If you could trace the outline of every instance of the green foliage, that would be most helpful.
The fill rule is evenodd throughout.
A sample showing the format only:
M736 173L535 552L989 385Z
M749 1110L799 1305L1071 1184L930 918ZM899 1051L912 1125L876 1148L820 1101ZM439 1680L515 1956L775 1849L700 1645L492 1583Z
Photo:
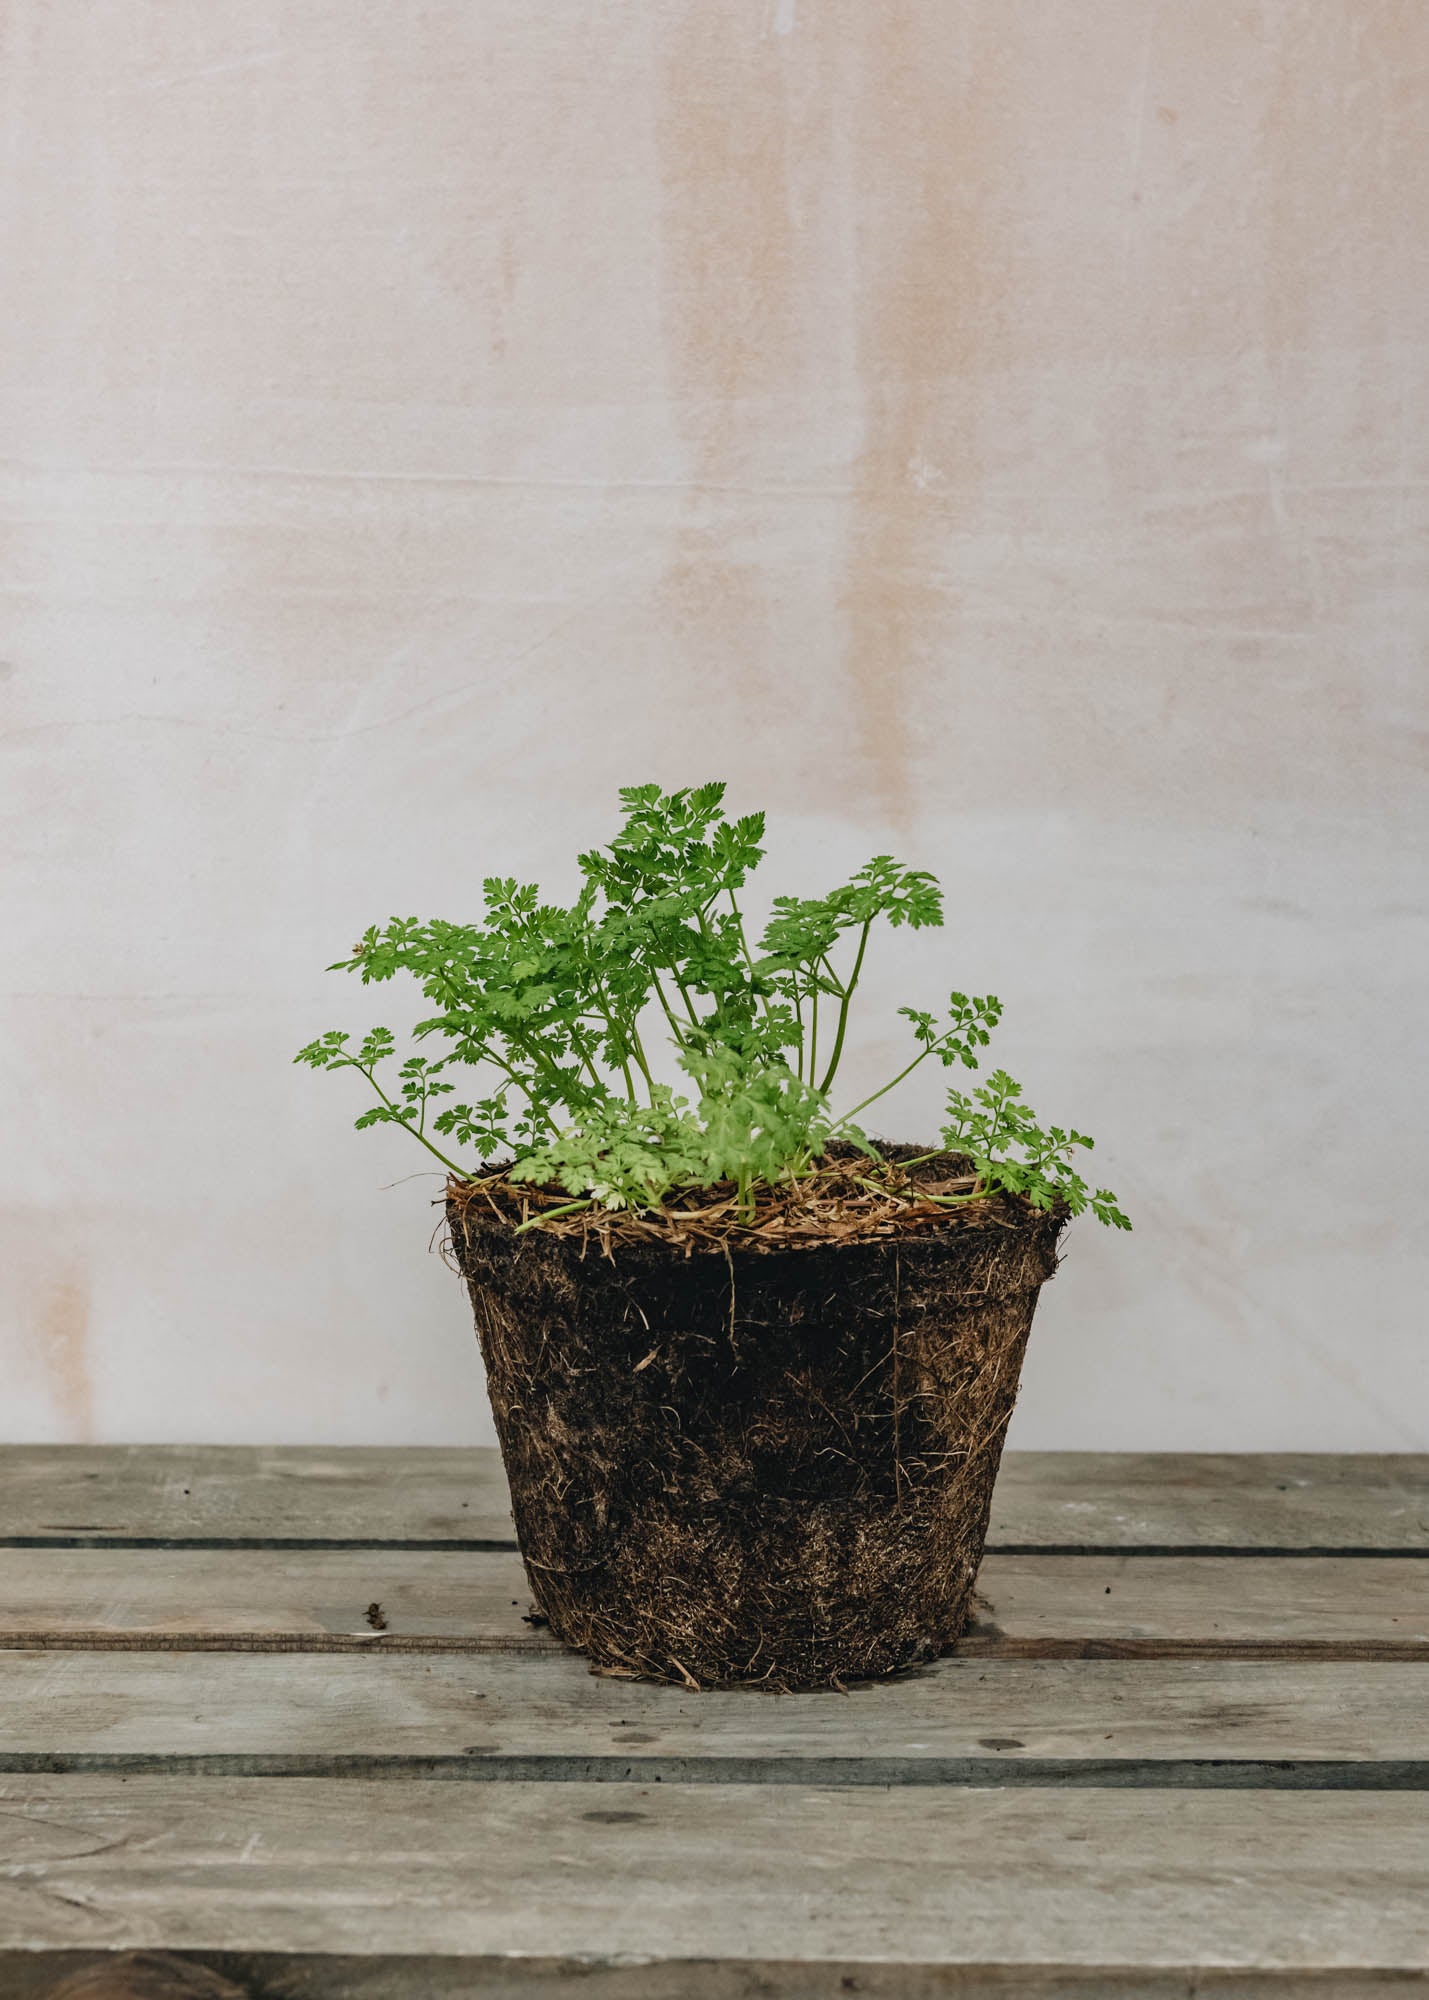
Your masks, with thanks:
M941 1136L946 1149L970 1155L984 1188L999 1187L1025 1196L1034 1206L1047 1211L1060 1199L1075 1216L1090 1208L1102 1223L1126 1230L1132 1226L1109 1189L1091 1190L1069 1163L1074 1150L1093 1148L1093 1139L1075 1130L1053 1126L1043 1129L1022 1100L1021 1086L1000 1068L969 1095L950 1089L947 1101L948 1119Z
M316 1068L357 1070L378 1097L356 1124L401 1124L453 1174L475 1174L438 1144L470 1150L479 1161L514 1153L513 1178L567 1190L576 1206L653 1207L680 1190L734 1182L747 1215L756 1189L808 1174L832 1140L852 1141L878 1160L854 1119L927 1059L975 1070L1002 1012L997 998L950 994L946 1019L906 1006L917 1052L895 1077L850 1111L835 1117L830 1098L871 933L879 921L913 930L943 923L941 895L934 877L880 854L823 899L776 897L764 931L751 943L739 897L763 855L764 815L725 819L721 783L665 794L654 784L622 789L623 824L608 845L578 857L583 887L570 907L543 902L538 886L492 876L483 883L483 918L470 926L400 917L370 929L336 969L357 973L364 985L410 974L433 1010L413 1030L418 1042L436 1038L440 1053L401 1060L390 1088L378 1076L397 1057L392 1032L376 1027L359 1044L333 1030L304 1047L295 1059ZM970 1098L950 1090L945 1144L974 1158L982 1192L1004 1187L1045 1208L1058 1198L1117 1227L1130 1227L1107 1190L1091 1193L1069 1165L1071 1150L1092 1144L1083 1134L1037 1127L1010 1078L1000 1070ZM647 1035L656 1026L691 1088L685 1096L655 1076ZM447 1071L475 1076L461 1103Z
M808 1171L832 1133L822 1096L782 1062L751 1063L744 1055L717 1046L701 1054L686 1054L680 1061L699 1089L695 1102L658 1083L648 1106L613 1097L592 1107L582 1126L569 1128L516 1161L510 1177L540 1185L555 1185L611 1208L655 1207L672 1189L734 1182L745 1205L753 1188Z

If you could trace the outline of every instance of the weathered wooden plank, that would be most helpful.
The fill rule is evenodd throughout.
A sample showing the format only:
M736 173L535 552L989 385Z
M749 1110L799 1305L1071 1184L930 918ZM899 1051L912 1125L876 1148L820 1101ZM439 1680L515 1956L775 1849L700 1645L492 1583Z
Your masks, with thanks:
M0 1451L0 1540L22 1538L65 1540L140 1537L188 1540L301 1539L364 1543L390 1541L512 1541L514 1533L499 1455L494 1449L339 1447L155 1446L10 1446Z
M995 1494L989 1533L993 1545L1112 1548L1387 1549L1429 1549L1429 1454L1320 1454L1009 1452Z
M805 1787L371 1784L358 1781L74 1778L13 1780L0 1786L0 1934L12 1951L140 1944L174 1949L457 1954L488 1962L519 1953L582 1967L627 1957L669 1965L722 1959L753 1968L796 1961L921 1966L1271 1970L1429 1969L1429 1836L1421 1800L1407 1796L989 1791L832 1792Z
M923 1673L852 1692L764 1698L742 1691L704 1693L593 1677L574 1656L238 1656L81 1652L0 1654L0 1754L46 1751L69 1754L608 1758L627 1755L779 1762L853 1756L870 1760L1033 1759L1429 1760L1429 1708L1422 1666L1343 1663L942 1661Z
M513 1533L499 1457L493 1449L162 1446L94 1447L7 1447L0 1455L0 1540L97 1541L132 1539L381 1542L509 1542ZM995 1547L1189 1547L1429 1549L1429 1455L1038 1453L1008 1453L995 1498L990 1536Z
M1159 1557L1115 1555L1069 1557L1040 1555L987 1557L978 1579L978 1618L961 1648L1053 1656L1071 1642L1158 1646L1300 1648L1358 1645L1429 1655L1429 1574L1416 1559Z
M553 1643L523 1619L530 1601L519 1558L511 1554L369 1550L112 1551L0 1549L0 1646L63 1644L293 1647L307 1650L455 1648L543 1652ZM1076 1657L1100 1649L1209 1655L1297 1650L1309 1658L1330 1648L1365 1658L1429 1658L1429 1594L1424 1563L1416 1559L1153 1557L1120 1554L1094 1557L990 1556L979 1575L979 1618L959 1649L966 1656Z
M443 1956L187 1952L176 1963L207 1966L244 1992L284 2000L498 2000L571 2000L573 1978L579 1980L580 2000L752 2000L824 2000L856 1993L863 2000L1406 2000L1429 1989L1429 1976L1395 1970L1229 1971L1213 1968L1145 1972L1132 1967L1059 1968L983 1965L918 1966L825 1961L819 1963L688 1960L640 1962L630 1959L595 1966L531 1957L497 1959ZM81 1972L92 1979L96 1967L120 1967L130 1955L120 1952L13 1953L0 1948L0 1977L6 2000L54 2000L57 1981Z
M532 1600L520 1559L515 1553L427 1552L355 1549L122 1550L0 1549L0 1644L79 1634L116 1642L145 1636L197 1641L281 1640L334 1649L428 1640L499 1649L551 1651L553 1642L525 1619Z

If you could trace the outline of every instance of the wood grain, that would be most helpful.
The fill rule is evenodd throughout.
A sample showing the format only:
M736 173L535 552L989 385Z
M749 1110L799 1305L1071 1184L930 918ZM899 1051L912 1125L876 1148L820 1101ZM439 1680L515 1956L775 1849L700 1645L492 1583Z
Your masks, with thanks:
M158 1639L199 1642L280 1641L331 1650L424 1642L541 1652L553 1650L555 1643L525 1620L532 1598L519 1557L513 1553L242 1549L217 1552L189 1550L0 1549L0 1644L85 1636L97 1643Z
M1429 1454L1300 1454L1013 1452L1006 1454L994 1501L988 1537L993 1546L1207 1549L1420 1549L1429 1554Z
M835 1795L806 1787L380 1784L295 1780L180 1780L31 1778L0 1784L0 1934L11 1949L159 1943L167 1949L462 1953L483 1960L517 1952L589 1966L629 1953L642 1960L839 1961L1044 1967L1429 1968L1429 1837L1421 1800L1397 1795L1193 1794L1117 1793L870 1791Z
M0 1646L72 1645L285 1648L316 1651L437 1650L548 1652L555 1643L525 1620L531 1596L516 1555L392 1550L0 1550ZM1107 1557L989 1556L979 1576L979 1618L958 1649L963 1657L1083 1657L1089 1654L1193 1653L1204 1657L1338 1654L1369 1659L1429 1659L1429 1600L1424 1563L1415 1559Z
M499 1456L493 1449L164 1446L94 1447L6 1447L0 1497L0 1540L267 1540L380 1543L511 1542L513 1531ZM1429 1455L1010 1453L1004 1458L989 1532L993 1547L1344 1548L1429 1549Z
M904 1760L989 1757L1010 1763L1039 1758L1429 1759L1429 1705L1422 1666L1343 1663L942 1661L918 1675L857 1690L770 1698L735 1691L706 1693L593 1677L574 1656L241 1655L79 1652L0 1654L0 1751L172 1755L296 1753L308 1756L604 1757L630 1755L779 1762L834 1757Z
M1044 1456L1007 1461L975 1626L952 1659L851 1695L705 1694L596 1678L531 1623L494 1454L195 1452L18 1454L0 1558L0 1992L35 2000L84 1954L144 1945L201 1955L230 1977L292 2000L554 1999L578 1976L588 2000L811 2000L842 1991L902 2000L1370 2000L1429 1983L1429 1702L1429 1572L1424 1531L1423 1461Z
M1420 1560L1307 1556L1261 1558L1031 1555L987 1557L978 1578L979 1616L959 1650L1050 1657L1078 1644L1235 1651L1259 1648L1271 1657L1284 1648L1307 1655L1328 1648L1382 1649L1381 1656L1429 1657L1429 1572Z
M493 1449L366 1447L163 1446L6 1447L0 1460L0 1539L128 1538L330 1540L355 1543L414 1540L513 1542L514 1532L499 1454Z

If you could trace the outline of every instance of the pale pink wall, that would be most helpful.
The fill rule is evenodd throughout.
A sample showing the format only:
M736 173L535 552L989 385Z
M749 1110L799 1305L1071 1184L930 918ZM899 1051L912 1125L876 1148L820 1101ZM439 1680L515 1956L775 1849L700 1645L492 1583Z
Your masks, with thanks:
M463 912L489 870L544 873L606 830L616 783L729 776L739 807L767 803L803 887L887 845L946 876L952 921L941 942L891 953L882 1003L992 986L1008 1004L1005 1057L1044 1108L1090 1126L1139 1227L1129 1241L1080 1230L1044 1310L1015 1439L1023 1444L1427 1447L1421 1198L1429 356L1429 5L1407 0L3 0L0 331L6 1014L0 1356L6 1436L454 1440L487 1435L463 1300L426 1248L431 1187L397 1135L350 1135L355 1101L285 1061L301 1038L376 1012L317 969L388 911ZM926 1133L935 1093L910 1091L893 1122ZM859 1062L870 1076L900 1045L875 1025Z

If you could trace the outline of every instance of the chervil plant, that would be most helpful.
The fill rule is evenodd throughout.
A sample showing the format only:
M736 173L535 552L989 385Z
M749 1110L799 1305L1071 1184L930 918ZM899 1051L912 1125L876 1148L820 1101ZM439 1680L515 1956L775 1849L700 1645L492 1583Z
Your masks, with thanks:
M334 1029L301 1049L297 1062L361 1073L377 1097L355 1122L400 1124L454 1176L477 1179L481 1163L509 1152L508 1178L562 1190L573 1199L538 1220L590 1206L651 1210L684 1191L734 1184L741 1218L751 1217L756 1191L809 1177L836 1140L861 1149L875 1178L885 1164L855 1120L926 1060L976 1071L1002 1009L996 997L951 993L945 1016L906 1006L915 1052L895 1076L848 1111L836 1112L832 1095L871 935L879 922L918 929L942 924L941 894L933 876L879 855L823 899L778 896L758 940L751 940L740 902L748 877L763 857L764 814L725 818L722 783L665 794L654 784L622 789L623 824L609 845L579 857L583 888L570 907L542 902L538 886L495 877L484 882L484 918L470 925L402 918L369 930L336 969L358 972L364 984L412 974L434 1011L416 1025L414 1039L441 1052L398 1060L393 1033L378 1026L358 1042ZM1070 1162L1093 1141L1073 1128L1042 1127L1002 1069L969 1094L950 1088L942 1146L970 1158L978 1180L969 1194L919 1197L952 1203L1008 1191L1045 1210L1059 1203L1122 1229L1130 1226L1109 1189L1091 1190ZM657 1076L657 1035L688 1082L682 1092Z

